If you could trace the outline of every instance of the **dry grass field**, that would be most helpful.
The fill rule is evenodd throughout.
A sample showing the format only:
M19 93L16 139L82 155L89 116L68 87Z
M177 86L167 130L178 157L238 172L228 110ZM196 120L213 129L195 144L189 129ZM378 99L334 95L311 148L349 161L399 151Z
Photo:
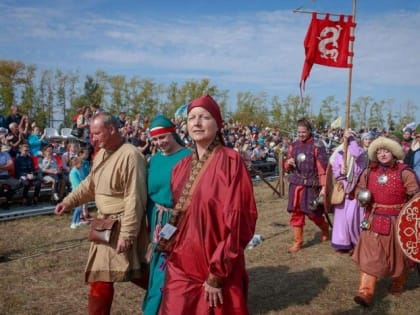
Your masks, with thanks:
M365 310L354 303L353 298L358 286L358 270L348 255L339 255L332 250L329 243L319 243L320 234L310 222L306 227L304 249L294 255L286 253L292 238L288 225L288 215L285 209L285 200L278 198L265 183L255 184L255 193L258 205L259 217L256 233L262 235L264 243L246 251L247 265L250 279L249 305L251 314L309 314L313 315L330 314L420 314L420 278L415 272L410 274L404 294L398 298L387 294L388 280L380 280L373 306ZM69 228L71 217L67 215L62 217L49 215L0 223L0 255L4 256L0 266L0 314L86 314L88 286L83 283L83 271L89 244L86 239L88 228L73 230ZM140 307L144 291L131 283L117 284L112 314L141 314Z

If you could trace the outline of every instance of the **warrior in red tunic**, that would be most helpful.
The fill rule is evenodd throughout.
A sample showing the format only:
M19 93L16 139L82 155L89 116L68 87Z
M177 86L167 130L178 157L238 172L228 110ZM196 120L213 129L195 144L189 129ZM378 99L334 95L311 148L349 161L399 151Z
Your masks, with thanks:
M392 277L392 284L389 290L391 294L398 295L402 293L407 274L407 260L398 244L396 222L399 213L410 197L419 191L419 188L414 171L400 161L405 157L401 146L396 142L388 138L380 137L372 142L368 150L370 165L361 175L356 192L359 200L366 208L365 220L362 224L362 232L359 242L356 247L352 258L360 268L360 283L358 293L354 298L355 302L363 306L368 306L372 303L377 279L384 277ZM370 198L362 197L369 191Z

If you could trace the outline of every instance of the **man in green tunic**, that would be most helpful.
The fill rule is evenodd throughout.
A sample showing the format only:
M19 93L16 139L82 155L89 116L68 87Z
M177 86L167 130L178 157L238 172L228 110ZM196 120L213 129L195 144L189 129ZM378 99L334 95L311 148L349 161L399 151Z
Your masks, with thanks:
M113 283L129 281L141 285L147 269L145 255L149 241L147 232L145 211L147 198L146 179L146 162L143 156L133 145L126 143L119 133L116 120L110 113L102 112L95 115L90 124L90 131L94 142L98 145L99 149L94 159L91 172L87 178L55 208L55 214L61 215L79 205L95 200L98 211L97 218L114 218L118 220L118 227L111 237L110 244L91 243L88 260L85 271L85 279L90 285L88 309L90 314L110 314L114 291Z

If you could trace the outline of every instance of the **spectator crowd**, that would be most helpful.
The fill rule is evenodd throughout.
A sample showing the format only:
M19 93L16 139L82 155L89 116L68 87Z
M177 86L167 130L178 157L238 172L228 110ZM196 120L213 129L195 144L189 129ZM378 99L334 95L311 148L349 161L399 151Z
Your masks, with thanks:
M79 109L73 120L73 125L71 135L62 136L56 131L52 135L47 132L54 128L43 128L31 120L29 116L20 112L18 106L12 106L9 115L0 115L0 193L1 207L7 210L12 200L27 206L38 203L40 197L41 189L47 187L51 194L51 201L57 202L63 199L67 193L71 191L71 184L69 176L71 169L71 161L73 157L78 157L89 166L95 149L90 142L89 124L94 114L103 111L96 103ZM224 121L222 131L226 146L240 152L250 170L260 171L264 174L278 175L279 169L279 159L286 156L290 143L296 138L295 131L289 130L282 130L277 127L265 126L252 122L247 125L237 121ZM148 159L155 154L157 150L155 145L151 140L149 132L149 119L138 114L132 118L122 111L116 117L118 122L121 135L130 143L137 147L144 156ZM420 177L420 157L416 153L420 147L414 130L407 128L400 135L392 134L384 130L380 131L376 129L370 130L361 129L356 134L360 137L367 132L374 138L381 135L391 137L400 142L403 147L409 163L417 172ZM324 146L329 154L341 143L344 131L340 128L318 128L313 131L316 140ZM184 117L177 117L173 119L177 133L187 147L192 147L193 143L188 134Z

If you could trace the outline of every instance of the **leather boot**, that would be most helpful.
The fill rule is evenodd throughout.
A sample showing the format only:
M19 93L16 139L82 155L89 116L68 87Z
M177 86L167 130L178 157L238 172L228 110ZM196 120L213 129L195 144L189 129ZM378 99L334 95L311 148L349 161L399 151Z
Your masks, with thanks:
M354 301L358 304L362 306L367 307L371 305L373 298L375 290L376 284L376 277L373 276L363 272L361 272L360 275L360 282L358 295L354 297Z
M293 229L294 236L294 240L292 245L288 250L289 253L294 253L300 250L303 244L303 227L300 227L294 226Z
M393 295L397 296L401 295L404 289L404 285L406 281L407 277L407 271L405 270L399 277L393 278L392 279L392 283L389 289L389 293L390 293Z

